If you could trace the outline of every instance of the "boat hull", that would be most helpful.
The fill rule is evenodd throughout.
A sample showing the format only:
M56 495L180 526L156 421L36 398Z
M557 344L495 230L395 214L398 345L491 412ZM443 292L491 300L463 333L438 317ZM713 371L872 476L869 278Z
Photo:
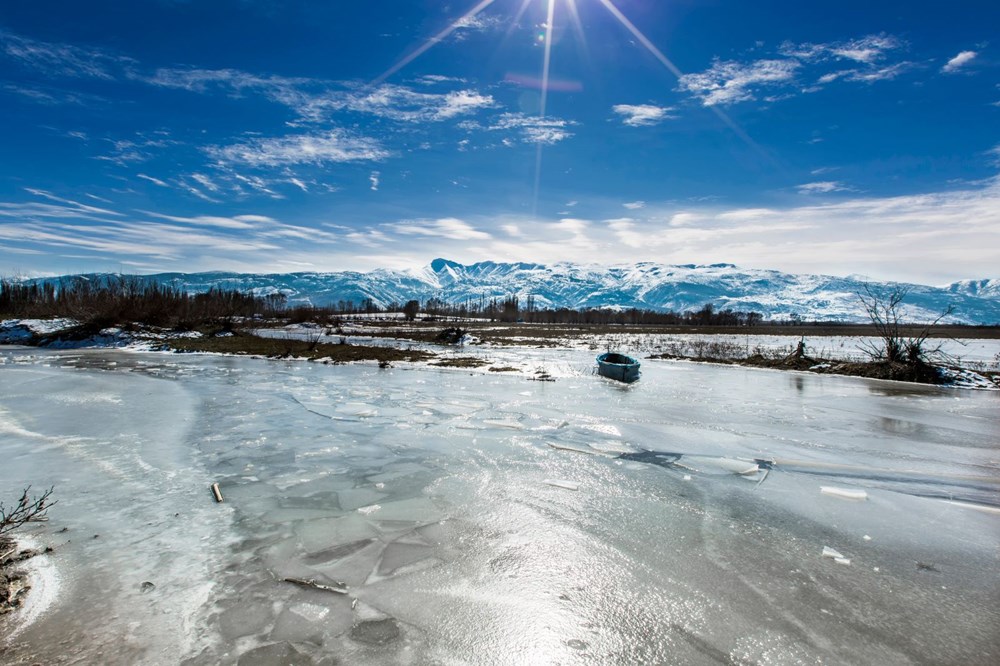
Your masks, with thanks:
M627 383L631 383L638 380L640 376L640 363L633 358L620 354L608 352L597 357L598 371L599 374L610 379Z

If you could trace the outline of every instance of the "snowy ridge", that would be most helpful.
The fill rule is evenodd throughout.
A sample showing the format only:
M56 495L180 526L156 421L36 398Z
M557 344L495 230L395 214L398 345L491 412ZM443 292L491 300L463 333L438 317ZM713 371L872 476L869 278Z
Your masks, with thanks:
M858 295L866 284L861 278L788 274L773 270L743 269L731 264L671 265L648 262L611 265L584 265L561 262L553 264L479 262L469 265L438 258L422 269L412 271L376 270L369 272L254 274L215 272L191 274L171 273L146 276L142 279L171 285L189 292L202 292L212 288L237 289L263 295L279 293L286 295L289 304L335 305L349 301L359 305L368 299L379 306L433 298L456 304L518 295L523 307L531 295L537 308L632 308L682 312L696 310L709 303L717 309L758 312L768 319L784 319L796 316L808 320L867 322ZM891 283L871 283L875 291L901 286L910 290L904 302L906 319L919 322L932 321L951 306L954 313L944 321L971 324L1000 324L1000 279L960 281L945 287Z

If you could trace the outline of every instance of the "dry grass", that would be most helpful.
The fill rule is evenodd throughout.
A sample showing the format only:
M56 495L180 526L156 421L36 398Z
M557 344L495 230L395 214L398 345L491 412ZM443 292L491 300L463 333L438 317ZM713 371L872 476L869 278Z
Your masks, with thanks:
M490 362L484 359L476 357L452 357L429 363L429 365L441 367L468 368L474 368L489 365Z
M504 346L550 347L559 345L561 340L589 337L643 335L756 335L784 336L789 338L843 336L876 336L878 331L871 325L811 324L795 325L761 325L749 327L715 326L562 325L463 321L463 329L483 343ZM446 324L442 322L411 322L383 320L351 323L365 329L361 334L373 337L388 337L426 343L434 343ZM930 328L929 338L990 339L1000 338L1000 326L966 326L941 325ZM914 334L924 330L923 326L902 326L901 330L907 334L911 327Z
M377 361L385 364L402 361L425 361L435 358L435 354L417 350L403 350L386 347L321 343L303 340L267 338L244 334L230 336L195 339L174 339L166 343L171 350L182 352L210 352L237 355L251 355L275 358L301 358L313 360L328 360L333 363L344 363L360 361Z

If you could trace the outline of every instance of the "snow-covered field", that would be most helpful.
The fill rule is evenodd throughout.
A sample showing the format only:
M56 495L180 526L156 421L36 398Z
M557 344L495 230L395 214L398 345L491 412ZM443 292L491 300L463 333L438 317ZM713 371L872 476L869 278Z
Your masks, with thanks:
M30 528L31 539L56 547L41 574L59 593L35 596L21 618L33 620L3 649L11 663L199 664L296 663L456 664L463 663L994 663L1000 652L997 563L1000 535L999 394L836 377L664 361L644 361L642 381L628 387L592 375L593 350L503 350L557 377L555 382L530 381L523 375L405 365L389 368L115 350L48 350L0 347L0 488L56 486L50 522ZM287 577L345 588L346 595L285 582ZM216 505L208 486L218 481L226 502Z

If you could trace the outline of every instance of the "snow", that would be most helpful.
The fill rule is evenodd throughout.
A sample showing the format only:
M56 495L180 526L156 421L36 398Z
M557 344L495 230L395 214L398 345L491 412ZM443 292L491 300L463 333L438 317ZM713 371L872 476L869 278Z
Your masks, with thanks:
M486 653L516 662L705 663L706 654L757 663L904 663L911 661L975 663L1000 650L996 551L1000 548L996 394L848 378L669 362L643 362L643 380L627 387L592 376L590 350L538 350L531 363L562 372L556 382L533 383L523 377L412 366L390 369L113 350L48 350L0 348L0 421L5 456L0 487L56 485L50 523L31 526L30 538L57 548L49 558L60 592L7 649L5 660L61 664L70 644L74 660L93 662L218 664L298 650L315 661L332 656L345 663L478 663ZM345 596L283 582L289 576L347 588ZM216 505L208 489L219 482L226 502ZM866 501L845 501L845 494L864 492Z
M806 319L867 322L858 294L871 284L876 291L901 287L909 291L903 305L908 320L932 322L952 305L955 311L943 321L979 324L1000 324L1000 279L967 280L942 287L871 282L855 276L794 275L771 270L743 269L731 264L672 265L643 262L635 264L602 265L505 263L487 261L468 265L437 258L426 267L413 271L379 270L368 272L262 274L214 273L185 274L171 273L141 277L191 293L204 292L214 288L233 289L262 295L284 293L290 304L331 305L343 300L359 305L369 299L381 307L414 299L425 301L432 296L454 304L518 296L523 306L530 294L539 307L642 309L683 312L699 309L708 302L719 309L761 313L765 318L786 319L794 315Z

